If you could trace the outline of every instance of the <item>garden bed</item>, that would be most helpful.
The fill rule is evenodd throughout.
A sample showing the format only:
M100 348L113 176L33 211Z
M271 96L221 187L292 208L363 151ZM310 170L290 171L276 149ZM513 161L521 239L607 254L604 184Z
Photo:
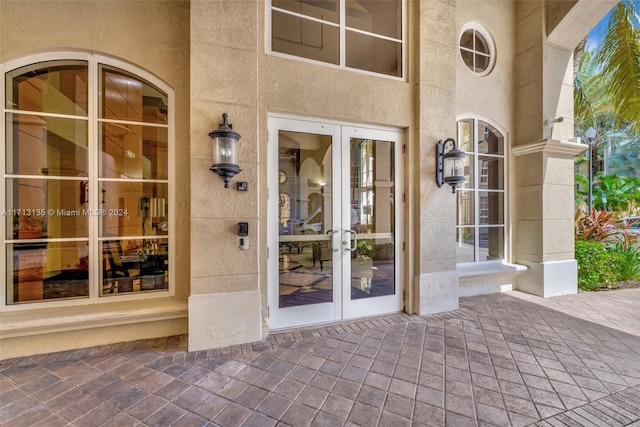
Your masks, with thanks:
M615 284L599 288L593 290L597 291L606 291L622 289L635 289L640 288L640 280L634 280L630 281L627 281L619 282Z

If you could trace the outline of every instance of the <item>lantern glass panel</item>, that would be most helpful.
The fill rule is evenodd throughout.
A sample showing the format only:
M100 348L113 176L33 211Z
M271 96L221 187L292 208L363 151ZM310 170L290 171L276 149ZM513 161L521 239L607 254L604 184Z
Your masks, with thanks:
M237 140L233 138L229 137L213 137L213 156L214 164L237 164Z
M460 176L464 175L464 168L465 158L450 158L444 158L444 178L447 178L455 176Z

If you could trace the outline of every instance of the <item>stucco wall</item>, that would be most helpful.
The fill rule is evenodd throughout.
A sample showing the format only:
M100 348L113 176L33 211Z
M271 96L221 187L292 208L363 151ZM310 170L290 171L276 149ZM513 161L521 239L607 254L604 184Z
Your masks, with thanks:
M477 115L485 118L494 125L510 133L512 128L514 103L513 98L513 78L515 35L515 10L513 2L499 1L490 1L480 2L472 0L457 1L456 27L458 39L463 25L472 22L479 24L488 32L493 40L496 59L492 70L487 76L477 76L469 70L458 53L456 60L457 85L456 90L456 111L458 115Z
M243 1L193 1L191 7L192 69L191 73L192 87L191 125L192 129L192 294L190 300L190 316L200 317L204 322L216 323L209 312L217 312L216 301L227 301L234 293L245 292L246 301L254 299L251 292L260 294L262 319L267 319L267 168L267 117L269 113L286 113L360 123L369 123L405 128L411 125L413 117L413 90L409 83L272 56L265 53L265 4L261 1L247 0ZM234 127L242 136L239 145L239 162L243 171L234 178L230 189L223 188L222 181L208 170L211 162L211 145L206 140L206 133L216 127L223 112L227 112ZM235 227L238 221L249 222L250 250L237 250ZM238 332L233 328L217 332L219 336L211 336L210 341L224 341ZM200 310L201 303L211 293L221 294L207 310ZM236 192L235 181L248 181L249 193ZM229 325L242 324L246 314L237 309L238 322L228 318ZM256 336L254 331L245 331L240 340ZM223 11L227 19L212 26ZM267 327L266 322L259 326L264 335ZM195 340L189 345L199 346L205 344Z

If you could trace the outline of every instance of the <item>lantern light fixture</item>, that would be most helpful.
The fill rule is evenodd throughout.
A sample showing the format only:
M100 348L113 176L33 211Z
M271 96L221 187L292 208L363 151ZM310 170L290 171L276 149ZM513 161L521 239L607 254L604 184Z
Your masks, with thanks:
M208 136L212 139L213 151L213 164L210 170L219 175L224 181L224 187L229 189L229 182L231 178L241 171L237 163L237 144L241 135L232 129L232 125L228 123L228 117L227 113L223 113L223 123L220 123L218 128L210 132Z
M452 187L452 192L455 193L456 188L466 182L464 174L464 165L466 154L462 151L456 148L456 141L452 138L448 138L444 141L440 140L436 145L437 153L437 162L436 179L438 187L442 187L445 182Z

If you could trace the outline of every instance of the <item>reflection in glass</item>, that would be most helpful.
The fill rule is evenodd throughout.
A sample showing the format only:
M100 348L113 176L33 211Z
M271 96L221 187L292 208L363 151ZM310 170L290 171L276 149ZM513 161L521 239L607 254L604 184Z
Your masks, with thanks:
M476 54L475 57L475 71L479 73L484 71L488 68L489 64L489 57L484 55Z
M349 67L398 77L402 75L402 47L401 43L375 37L351 31L346 31L346 66Z
M479 189L485 189L504 190L504 157L483 156L478 156L479 168Z
M101 181L103 201L102 206L104 215L100 215L100 237L149 236L162 235L167 234L161 229L168 219L168 183L109 181Z
M475 232L473 227L458 227L456 235L456 259L458 263L474 262Z
M464 169L464 175L466 180L460 188L473 188L475 184L474 154L469 154L465 156Z
M100 118L162 124L168 123L168 99L166 94L151 84L138 77L119 69L102 65L100 68L101 72L100 83L101 96L100 113Z
M475 71L474 60L474 55L471 51L461 50L461 54L463 61L467 67L471 69L473 71Z
M318 22L279 12L274 10L272 14L272 51L334 64L339 64L339 28Z
M478 142L478 152L484 154L493 154L502 155L504 151L504 143L502 135L492 126L484 122L479 120L478 125L480 139Z
M62 176L88 176L87 160L88 132L88 121L81 120L7 113L7 154L6 159L7 173L12 174Z
M469 152L473 152L473 120L460 120L457 125L457 148L462 151Z
M504 259L504 227L479 227L479 261L499 260Z
M9 72L6 77L7 81L6 108L20 110L83 116L87 116L88 108L88 69L85 61L50 61L29 65Z
M395 228L394 143L385 141L351 138L351 168L352 174L350 191L351 197L351 228L357 235L357 243L351 257L351 300L391 295L395 295ZM355 244L355 236L352 232L351 246Z
M352 28L396 39L401 39L402 35L402 2L398 0L346 0L346 26Z
M479 205L479 224L503 224L504 222L503 210L504 202L504 192L496 192L478 191Z
M103 123L100 131L101 146L100 167L101 177L108 178L157 179L168 179L168 130L164 127L158 127L135 125L127 125L116 123Z
M472 30L466 30L462 35L460 39L460 46L465 48L471 51L474 49L474 31Z
M168 239L140 239L138 240L111 240L102 242L102 248L103 260L101 296L168 290L169 282Z
M331 136L285 131L280 131L278 136L279 150L279 171L285 178L279 182L280 203L279 232L279 303L280 308L329 302L333 302L333 247L331 190Z
M476 32L475 33L475 50L480 53L489 54L489 49L487 44L484 38L480 33Z
M459 190L456 192L457 204L457 226L466 225L472 225L475 223L474 192L465 190Z
M7 236L13 239L73 238L80 237L88 237L88 216L86 212L86 205L81 205L81 195L85 189L86 181L46 179L25 179L10 178L6 179L8 190L6 204L7 208L11 214L5 217Z
M8 274L7 304L13 304L46 300L89 297L89 254L88 241L78 242L21 243L7 244Z
M335 23L339 22L339 0L307 0L303 1L295 0L272 0L272 6L278 8L323 20Z

